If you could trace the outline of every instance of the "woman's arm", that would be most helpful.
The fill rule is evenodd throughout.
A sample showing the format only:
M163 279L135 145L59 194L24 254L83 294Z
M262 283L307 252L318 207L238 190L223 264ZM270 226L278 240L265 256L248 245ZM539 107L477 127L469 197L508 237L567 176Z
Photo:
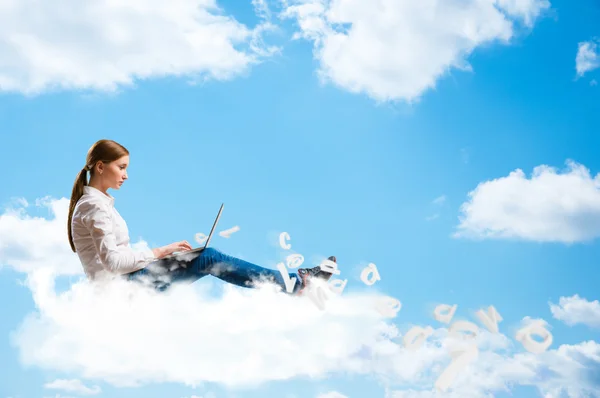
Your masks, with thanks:
M171 244L162 247L151 249L155 257L160 259L175 252L191 250L192 248L188 242L184 240L184 241L175 242Z
M81 218L83 223L90 233L97 252L105 268L112 273L123 274L132 272L143 268L145 264L157 258L165 252L165 247L149 250L137 251L127 246L117 246L116 237L113 231L113 221L108 209L101 205L96 203L90 203L85 216Z

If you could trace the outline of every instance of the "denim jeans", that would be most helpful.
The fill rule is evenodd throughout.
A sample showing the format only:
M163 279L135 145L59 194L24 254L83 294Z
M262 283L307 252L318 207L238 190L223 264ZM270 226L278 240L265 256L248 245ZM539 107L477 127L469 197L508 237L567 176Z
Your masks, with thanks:
M144 283L151 286L160 291L164 291L175 283L192 283L207 275L212 275L224 281L241 287L254 288L259 283L270 282L280 286L283 291L287 293L283 277L279 271L261 267L255 264L225 254L213 248L207 248L199 252L187 254L183 253L175 258L161 259L155 260L142 269L125 275L128 280ZM291 294L295 294L301 288L300 277L295 273L288 273L289 277L296 282Z

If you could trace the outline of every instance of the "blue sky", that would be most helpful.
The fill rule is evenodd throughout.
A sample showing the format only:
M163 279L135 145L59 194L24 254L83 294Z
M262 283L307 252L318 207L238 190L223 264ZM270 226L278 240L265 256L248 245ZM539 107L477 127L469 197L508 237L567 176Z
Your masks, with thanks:
M7 10L0 18L0 165L5 172L0 197L0 298L5 303L0 325L0 397L348 397L525 397L600 396L600 307L597 287L600 226L600 178L598 105L600 100L599 3L589 0L574 3L560 0L387 2L307 0L282 2L218 1L218 11L199 0L178 1L172 4L118 7L102 1L94 8L74 2L42 6L26 0L17 5L0 0ZM139 306L155 314L156 331L145 314L116 315L102 323L105 351L97 350L93 312L82 303L86 284L75 254L70 252L64 228L66 204L89 147L101 137L118 141L131 151L129 179L119 191L110 191L129 228L132 243L156 247L207 232L221 203L226 205L218 228L241 227L228 239L216 236L214 247L274 269L291 252L301 253L312 266L328 255L336 255L346 287L338 302L349 307L374 295L394 297L402 302L402 309L391 319L371 319L357 308L350 318L334 312L326 321L315 307L285 301L268 304L263 296L232 290L213 277L204 278L187 291ZM446 394L433 393L434 383L451 359L443 342L449 326L435 320L432 309L439 304L458 305L454 320L469 320L480 326L480 354ZM526 318L545 320L554 340L545 354L530 354L514 337ZM291 343L302 344L321 338L326 343L346 342L347 347L324 359L321 350L309 346L302 361L278 357ZM265 321L255 328L248 326L274 309L307 318L306 324L279 333ZM402 348L402 336L414 325L436 329L423 348L413 355ZM492 304L501 315L500 336L489 334L473 313ZM115 331L124 325L139 327L139 344L124 345ZM360 280L361 270L371 262L377 265L381 279L369 287ZM215 314L225 308L238 328L250 327L248 334L236 335ZM398 334L377 342L360 340L384 325ZM114 292L96 308L114 315L121 296ZM291 235L292 252L280 249L276 237L284 230ZM273 352L244 356L246 351L270 342ZM256 386L238 385L245 376L255 378ZM139 359L152 349L160 351L146 363ZM137 386L126 386L125 380L141 378ZM206 340L220 334L231 337L216 341ZM235 294L249 295L240 304Z

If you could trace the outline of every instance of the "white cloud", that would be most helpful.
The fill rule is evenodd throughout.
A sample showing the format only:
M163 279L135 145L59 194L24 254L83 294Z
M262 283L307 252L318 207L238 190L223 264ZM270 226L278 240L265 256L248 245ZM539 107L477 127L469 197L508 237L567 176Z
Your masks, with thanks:
M598 300L590 301L580 297L577 294L571 297L560 297L558 305L550 303L550 308L554 318L562 321L566 324L570 326L578 324L583 324L593 328L600 328L600 303Z
M249 28L224 13L214 0L139 1L129 0L117 2L106 0L91 2L68 0L57 3L30 0L12 1L2 0L0 7L0 90L33 94L56 89L85 89L109 91L133 84L135 80L168 76L183 77L195 80L214 79L229 79L245 72L263 56L271 54L273 49L263 45L260 35L271 28L271 24L259 24L254 28Z
M374 310L374 300L379 294L353 294L346 292L340 297L332 297L321 312L308 298L295 298L267 289L243 289L222 284L223 288L215 297L208 285L215 278L160 294L120 281L107 285L90 285L85 279L74 283L65 291L57 292L54 285L58 264L45 266L22 266L28 272L25 285L31 290L35 308L10 336L22 364L122 386L167 382L179 383L194 387L203 382L213 382L229 387L248 387L271 381L303 377L321 378L335 374L372 375L419 390L430 389L449 360L446 329L436 329L423 347L416 351L403 349L400 328ZM588 376L600 368L600 346L592 341L570 346L565 345L537 356L526 352L511 338L482 332L478 343L481 351L478 361L457 378L452 390L464 398L474 391L489 393L510 389L515 384L536 386L541 392L552 392L564 388L576 392L599 392L597 382ZM21 218L33 240L46 238L47 232ZM64 221L54 225L56 235L64 231ZM50 205L60 208L62 201L50 201Z
M45 267L50 267L62 275L75 275L83 273L82 267L75 253L71 251L68 241L66 230L66 223L68 211L68 199L52 201L47 198L35 201L35 207L45 208L54 216L51 220L43 217L30 216L25 209L31 208L24 199L18 202L23 206L7 208L0 218L0 265L8 265L21 272L28 272Z
M576 69L577 75L581 77L586 73L600 67L600 51L596 42L592 41L587 41L585 42L580 42L578 45L578 51L576 57Z
M444 204L446 200L446 196L445 195L441 195L433 200L432 204L438 207L440 207ZM440 217L440 213L438 212L426 217L427 222L428 221L432 221Z
M385 398L493 398L498 392L510 392L515 385L535 387L540 393L558 397L564 392L570 397L591 397L600 395L600 384L594 376L600 369L600 345L592 340L575 345L562 345L555 349L551 349L539 355L514 351L513 341L501 336L494 336L495 339L504 338L504 348L496 348L500 352L480 350L478 359L459 374L450 391L443 393L437 392L431 387L435 379L426 384L407 389L388 391ZM487 332L481 335L482 341L492 337ZM447 361L441 361L437 363L446 367Z
M496 2L498 7L514 18L522 19L527 26L532 26L535 21L541 14L543 12L550 7L550 2L546 0L497 0Z
M446 197L447 196L444 195L440 196L435 199L434 199L432 203L436 205L441 205L446 202Z
M315 398L348 398L347 396L336 391L331 391L329 392L320 394Z
M62 394L56 394L53 396L45 396L42 398L73 398L75 397L60 395Z
M78 379L58 379L54 381L46 384L43 386L48 389L57 389L73 393L84 395L95 395L101 392L100 386L95 386L91 388L86 386Z
M331 83L354 93L365 93L378 101L399 100L415 101L425 92L435 87L437 81L449 73L452 69L472 70L467 59L475 49L497 42L508 44L515 35L515 22L520 21L530 27L543 11L551 7L548 0L430 0L424 1L402 0L393 1L379 0L368 1L356 0L287 0L281 17L296 20L300 30L294 37L301 37L314 42L314 55L319 63L319 75L322 81Z
M514 238L545 242L565 242L569 243L590 240L600 236L600 173L593 178L587 168L572 161L567 161L567 170L562 173L551 167L543 165L534 168L532 176L529 180L521 169L511 172L508 176L480 183L475 190L469 193L469 200L461 205L460 222L455 237L490 238Z
M37 311L29 315L11 338L23 363L64 372L79 372L83 378L102 379L119 387L154 382L177 382L192 386L205 381L218 383L233 387L249 386L275 380L283 380L303 375L316 376L356 366L355 355L362 345L376 339L381 323L380 317L366 297L346 295L326 302L325 311L321 311L307 298L299 299L264 289L242 289L226 285L222 297L214 298L205 290L192 285L183 287L162 295L139 289L120 281L107 286L94 288L84 281L76 283L67 292L56 294L50 270L40 270L29 274L27 284L31 289Z

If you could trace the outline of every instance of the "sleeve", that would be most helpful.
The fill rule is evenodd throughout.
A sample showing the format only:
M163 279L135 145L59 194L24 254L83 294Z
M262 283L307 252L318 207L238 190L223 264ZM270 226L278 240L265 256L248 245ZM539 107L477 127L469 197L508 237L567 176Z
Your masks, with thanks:
M124 274L144 268L147 262L157 259L151 250L138 251L134 250L129 246L118 246L113 229L112 219L108 211L103 207L97 204L92 204L88 213L82 220L87 229L90 233L95 247L104 266L109 272L120 274Z

